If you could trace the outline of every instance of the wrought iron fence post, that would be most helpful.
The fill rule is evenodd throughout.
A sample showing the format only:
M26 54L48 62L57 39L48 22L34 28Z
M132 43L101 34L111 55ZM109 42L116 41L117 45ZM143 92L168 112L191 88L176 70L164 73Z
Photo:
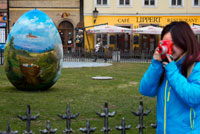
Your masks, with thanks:
M102 113L96 112L97 115L103 118L104 118L104 126L101 131L104 131L104 134L108 134L109 131L111 131L113 130L109 128L109 124L108 119L109 117L113 117L116 113L115 111L111 113L109 113L108 103L106 102L105 101L104 113Z
M55 128L56 129L51 129L50 125L50 121L48 120L46 125L46 129L42 130L40 130L40 133L43 134L52 134L56 133L57 129Z
M11 131L10 124L8 122L7 126L6 131L2 131L4 132L0 131L0 134L17 134L19 132L17 131Z
M90 121L88 120L87 119L86 128L80 128L80 131L83 133L90 134L90 133L95 131L96 130L96 126L95 128L91 128L90 125Z
M148 112L144 112L143 103L142 99L140 100L139 111L137 112L132 111L132 112L135 116L139 116L139 123L137 127L135 128L139 129L139 134L143 134L143 129L146 128L143 124L143 116L147 116L151 111L151 110L146 111Z
M71 119L74 119L78 117L79 115L79 113L74 114L76 115L71 115L70 104L68 104L66 110L66 114L64 115L58 114L59 117L66 120L66 129L62 132L68 134L69 134L73 132L74 131L70 128L71 126Z
M117 131L118 130L121 130L122 133L120 134L126 134L126 130L129 130L131 127L131 125L126 126L125 122L125 118L123 116L121 126L116 126Z
M34 116L31 115L31 110L30 105L27 105L27 109L26 116L22 117L21 115L16 116L23 121L27 121L26 124L26 131L23 133L28 134L32 134L33 133L30 128L31 128L31 120L35 120L41 115L38 114Z

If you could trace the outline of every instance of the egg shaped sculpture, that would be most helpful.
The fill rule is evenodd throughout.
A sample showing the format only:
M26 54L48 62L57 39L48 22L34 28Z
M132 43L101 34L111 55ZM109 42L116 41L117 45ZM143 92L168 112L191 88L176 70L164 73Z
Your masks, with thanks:
M52 20L43 12L39 10L36 9L29 11L22 15L17 21L12 28L9 34L6 44L5 53L4 51L5 58L4 62L6 74L9 80L17 89L24 90L45 90L50 88L58 79L61 73L63 56L63 51L61 39L58 31Z

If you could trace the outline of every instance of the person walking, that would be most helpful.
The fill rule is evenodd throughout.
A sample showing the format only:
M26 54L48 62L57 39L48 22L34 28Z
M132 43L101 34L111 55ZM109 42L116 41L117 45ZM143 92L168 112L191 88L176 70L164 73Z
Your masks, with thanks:
M168 55L167 55L168 62L163 60L158 52L158 48L155 50L151 64L145 73L140 83L139 92L145 96L153 97L157 96L157 127L156 134L200 134L200 61L200 46L192 30L189 25L185 22L181 21L182 22L173 22L165 26L161 34L161 40L170 40L173 42L172 53L173 59Z
M104 58L104 61L107 62L106 51L105 53L105 48L100 38L97 38L97 43L95 45L95 57L94 62L96 62L100 54L103 54Z

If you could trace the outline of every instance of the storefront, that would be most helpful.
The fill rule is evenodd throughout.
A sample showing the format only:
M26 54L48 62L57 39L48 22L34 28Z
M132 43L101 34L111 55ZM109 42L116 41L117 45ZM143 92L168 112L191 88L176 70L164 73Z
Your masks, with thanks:
M196 24L200 24L200 16L98 16L94 25L93 21L93 17L91 16L85 16L84 21L85 19L85 27L89 26L102 24L107 23L110 25L124 27L132 29L134 29L142 27L151 25L161 27L163 27L171 22L176 21L185 21L191 25ZM110 49L117 49L121 51L128 51L126 52L133 51L146 51L149 53L153 52L153 51L158 44L158 42L160 39L160 35L142 34L135 34L129 35L125 34L121 33L123 34L105 35L101 35L104 39L102 40L107 40L107 42L110 46ZM89 39L89 41L85 41L85 48L89 49L93 49L95 41L99 35L96 34L92 35L87 35Z

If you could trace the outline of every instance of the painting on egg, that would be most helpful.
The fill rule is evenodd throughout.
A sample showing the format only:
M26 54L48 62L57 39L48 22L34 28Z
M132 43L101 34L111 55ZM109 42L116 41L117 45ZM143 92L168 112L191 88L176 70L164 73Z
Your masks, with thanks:
M62 67L63 51L61 39L58 31L52 20L43 12L39 10L36 9L29 11L22 15L17 21L12 28L10 32L6 43L5 54L5 68L6 74L9 80L17 89L24 90L46 90L50 88L58 79L60 75Z

